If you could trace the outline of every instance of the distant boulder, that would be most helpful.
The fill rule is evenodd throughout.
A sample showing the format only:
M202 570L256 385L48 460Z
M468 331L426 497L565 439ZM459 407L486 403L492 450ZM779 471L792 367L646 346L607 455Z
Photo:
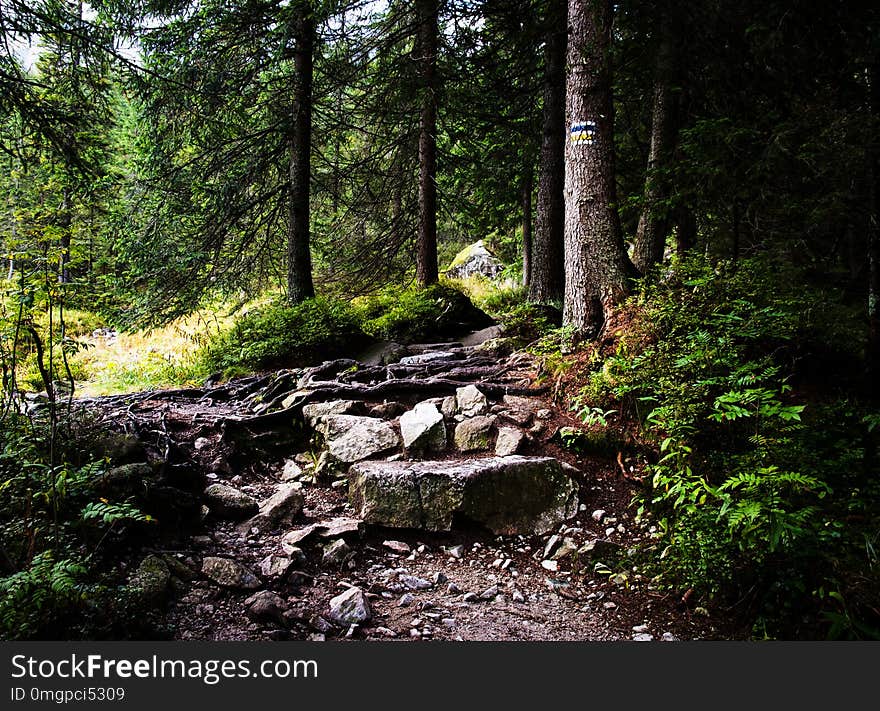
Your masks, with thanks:
M458 253L445 273L450 278L462 279L475 276L480 276L490 279L496 279L503 271L505 265L487 249L482 240L466 247Z

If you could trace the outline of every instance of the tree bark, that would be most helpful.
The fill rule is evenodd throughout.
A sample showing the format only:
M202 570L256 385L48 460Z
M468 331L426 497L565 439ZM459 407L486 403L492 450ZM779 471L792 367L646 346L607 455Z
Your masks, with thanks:
M550 0L546 20L544 85L543 93L542 141L539 159L535 230L534 234L528 297L531 302L544 303L561 300L564 288L563 239L565 212L563 189L564 185L565 125L565 63L567 40L566 26L567 0Z
M524 173L521 189L522 222L523 244L522 250L523 260L523 285L528 288L531 282L533 244L532 221L532 197L533 183L531 167L527 166Z
M569 31L566 119L569 134L565 144L565 220L564 224L565 286L563 323L572 328L577 337L589 337L597 333L612 310L629 292L627 276L632 267L625 250L616 205L613 134L613 113L609 49L611 40L612 6L608 0L569 0Z
M880 400L880 150L873 146L870 158L869 173L869 206L867 240L868 284L867 314L868 320L868 336L866 366L869 397L875 402ZM876 126L880 109L880 60L875 58L868 69L870 114L868 119Z
M679 258L683 257L688 251L694 248L696 244L697 232L696 220L692 210L685 205L679 204L676 209L675 228L676 253Z
M651 137L644 192L644 201L637 229L633 253L633 263L642 275L663 260L665 244L671 221L667 203L671 193L668 173L678 133L678 114L677 97L671 86L675 71L676 56L672 38L672 30L665 21L661 21L659 30L662 34L657 55L653 97Z
M288 299L293 305L315 296L312 278L312 267L310 251L310 201L313 58L315 27L309 4L306 0L298 0L295 7L293 22L295 39L292 124L289 139L289 208L288 231Z
M419 222L417 248L416 278L420 286L427 286L438 282L437 229L436 213L437 205L436 182L436 124L437 118L436 95L436 69L438 34L438 11L437 0L417 0L416 5L418 21L418 60L420 67L421 93L421 108L419 138L419 179L418 192Z

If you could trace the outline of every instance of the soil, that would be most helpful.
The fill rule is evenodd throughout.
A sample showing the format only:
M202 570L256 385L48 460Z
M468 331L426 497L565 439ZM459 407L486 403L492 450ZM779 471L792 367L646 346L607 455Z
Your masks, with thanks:
M292 524L267 531L241 531L240 523L203 515L197 526L155 545L152 549L177 559L193 572L192 580L174 587L154 634L177 640L456 640L601 641L624 640L724 640L748 638L748 630L740 629L734 617L683 591L662 590L647 576L643 550L655 531L648 522L637 523L630 503L638 483L638 462L618 455L581 457L561 444L557 431L563 426L583 426L545 394L537 407L546 409L541 435L533 436L521 453L556 457L578 469L579 505L577 516L561 525L555 534L579 547L591 539L607 539L619 545L621 553L605 567L570 554L557 561L556 570L550 570L543 554L551 536L498 536L472 525L441 533L363 526L359 534L344 537L350 549L341 562L322 563L324 541L315 535L300 543L306 558L288 580L262 580L262 588L279 594L285 614L268 621L249 618L248 602L255 591L223 588L198 573L205 556L231 557L257 573L262 559L279 551L281 537L290 530L339 517L355 517L343 487L304 485L304 511ZM133 405L121 398L103 409L118 421L128 416L152 421L157 435L171 432L175 449L188 452L204 467L208 481L223 481L261 501L277 489L285 456L260 458L224 467L224 437L217 437L217 420L242 413L236 402L146 396ZM329 600L352 585L366 591L373 617L367 624L344 628L328 622ZM524 365L516 375L534 380L537 373ZM408 406L423 398L400 398ZM417 589L409 589L413 578L421 579ZM196 450L195 443L199 437L206 438Z

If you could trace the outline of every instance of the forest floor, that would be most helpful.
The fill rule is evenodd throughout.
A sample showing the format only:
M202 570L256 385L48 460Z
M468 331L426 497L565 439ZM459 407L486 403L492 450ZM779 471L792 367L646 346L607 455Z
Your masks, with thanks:
M652 536L649 522L637 522L630 504L638 479L625 476L616 458L581 457L561 444L558 429L583 425L542 393L532 398L542 418L525 439L520 454L555 457L577 469L578 514L545 535L499 536L476 526L441 532L385 528L358 522L342 479L333 486L304 482L302 510L290 524L261 530L203 512L196 523L167 533L137 553L163 556L177 576L151 634L164 638L194 640L333 639L600 641L623 640L653 641L746 639L749 631L738 628L734 616L677 592L664 591L640 571L636 550ZM268 499L281 486L283 465L299 452L299 460L308 471L309 445L282 443L283 456L271 446L280 419L265 411L254 416L254 391L268 397L278 391L278 373L218 387L90 399L87 403L102 413L102 420L139 436L154 459L184 461L199 468L199 488L216 481L227 484L258 501ZM353 586L364 590L373 614L367 623L348 626L333 624L328 613L330 599ZM583 562L575 553L551 561L563 543L576 548L594 539L612 541L623 554L608 567ZM299 543L303 557L282 576L266 574L265 561L283 549L282 538L292 530L305 531L309 524L319 525ZM203 563L209 556L235 561L255 575L251 585L221 585L204 574ZM509 382L531 385L536 377L534 360L501 358ZM248 440L262 444L237 455L230 446L230 430L243 429ZM338 555L325 556L326 526L334 527L343 544ZM408 407L425 398L425 394L414 392L394 398ZM493 453L461 454L452 450L447 458L488 457ZM389 401L384 397L367 398L367 407ZM474 381L479 388L484 371L474 368ZM429 354L449 344L415 350ZM121 564L131 572L137 559Z

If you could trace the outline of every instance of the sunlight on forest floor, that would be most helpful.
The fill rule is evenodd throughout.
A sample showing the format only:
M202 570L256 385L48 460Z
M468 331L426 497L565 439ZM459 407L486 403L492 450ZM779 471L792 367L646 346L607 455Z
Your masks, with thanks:
M71 361L77 384L76 393L80 396L89 396L122 393L154 388L172 387L200 383L207 374L202 372L196 357L197 352L210 336L231 322L232 318L217 312L199 312L157 330L128 333L102 329L78 340L90 344L88 348L76 354Z

